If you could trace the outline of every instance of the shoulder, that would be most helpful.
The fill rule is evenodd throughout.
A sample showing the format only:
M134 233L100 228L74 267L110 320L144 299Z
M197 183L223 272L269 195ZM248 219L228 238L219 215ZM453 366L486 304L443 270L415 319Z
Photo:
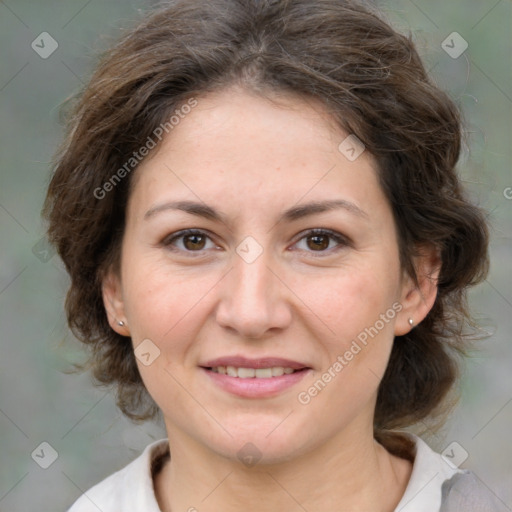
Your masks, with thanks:
M443 483L442 492L443 497L440 512L454 512L462 510L469 512L496 512L508 509L476 475L470 471L457 474Z
M438 453L431 449L429 445L419 437L413 434L399 433L403 436L413 442L412 452L413 464L411 475L403 496L394 512L439 512L442 501L442 487L443 483L462 471L450 464Z
M509 510L473 472L458 468L451 459L451 455L444 456L436 452L424 441L416 435L399 433L413 443L412 453L413 463L412 472L404 494L394 512L502 512Z
M413 469L403 497L394 512L502 512L509 510L473 472L461 469L454 465L450 455L444 456L432 450L428 444L416 435L399 433L415 443L412 450L413 462Z
M160 456L168 452L168 439L161 439L147 446L139 457L120 470L112 474L82 494L78 500L69 508L67 512L96 512L100 510L104 512L118 512L122 510L126 512L134 512L142 510L146 512L160 512L154 493L152 474L154 464Z

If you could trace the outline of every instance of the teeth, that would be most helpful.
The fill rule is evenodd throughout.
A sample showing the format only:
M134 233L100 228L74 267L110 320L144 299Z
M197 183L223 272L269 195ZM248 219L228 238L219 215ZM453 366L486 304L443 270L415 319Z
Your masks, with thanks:
M238 377L241 378L251 378L255 377L256 371L255 369L251 368L238 368Z
M273 367L271 370L272 377L280 376L284 374L284 368L282 367Z
M238 368L231 366L218 366L210 369L217 373L233 377L244 378L268 378L281 376L284 374L292 374L295 370L291 368L280 367L262 368L255 369L253 368Z
M255 377L258 378L268 378L272 377L272 369L270 368L264 368L262 369L256 369L255 372Z

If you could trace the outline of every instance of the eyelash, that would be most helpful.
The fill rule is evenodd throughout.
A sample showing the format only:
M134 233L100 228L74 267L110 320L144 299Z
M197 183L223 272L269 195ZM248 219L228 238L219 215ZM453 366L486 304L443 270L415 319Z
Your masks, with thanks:
M324 254L330 254L334 250L338 250L343 247L352 246L351 241L346 237L334 231L322 228L315 228L302 233L301 237L294 243L294 245L306 238L312 236L327 236L339 244L338 247L317 251L305 251L310 253L316 257L323 257ZM213 241L207 232L195 229L187 229L178 232L163 240L162 244L166 247L171 247L175 241L191 235L198 235L205 236L212 241ZM203 255L201 253L208 249L202 249L197 251L193 251L173 248L172 251L178 251L190 254L195 253L199 253L198 256L191 256L196 257Z

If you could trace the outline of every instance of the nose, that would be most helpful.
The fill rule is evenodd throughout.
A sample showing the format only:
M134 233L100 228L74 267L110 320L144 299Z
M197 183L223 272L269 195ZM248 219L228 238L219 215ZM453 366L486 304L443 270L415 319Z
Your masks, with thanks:
M220 284L221 288L221 297L216 312L216 319L219 325L238 334L241 338L254 339L264 337L268 332L281 330L289 326L292 316L290 299L292 295L283 278L267 256L265 251L254 261L249 263L237 255L234 256L233 268L225 277Z

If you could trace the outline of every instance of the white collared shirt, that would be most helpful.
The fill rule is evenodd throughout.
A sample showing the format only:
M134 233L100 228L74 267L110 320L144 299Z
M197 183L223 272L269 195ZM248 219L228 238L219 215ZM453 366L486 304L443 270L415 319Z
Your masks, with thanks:
M153 484L152 465L155 460L168 451L168 439L162 439L152 443L145 448L142 454L122 469L114 473L84 493L72 506L68 512L130 512L161 512L156 499ZM394 512L440 512L443 498L442 485L457 475L475 476L469 471L452 467L441 455L435 452L420 438L412 434L407 434L415 443L415 454L412 473L404 494ZM496 510L489 508L466 509L463 512L486 510Z

